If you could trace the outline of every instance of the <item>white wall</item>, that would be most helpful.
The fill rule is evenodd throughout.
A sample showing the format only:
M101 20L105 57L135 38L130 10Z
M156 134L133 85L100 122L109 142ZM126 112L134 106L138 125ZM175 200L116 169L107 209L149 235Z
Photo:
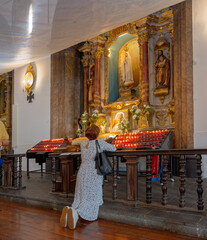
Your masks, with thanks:
M193 0L193 56L194 60L193 69L194 94L194 148L207 148L207 0ZM203 160L203 176L207 178L207 156Z
M28 103L27 98L26 92L23 92L24 85L23 82L25 74L27 70L28 65L14 70L14 94L13 117L13 140L12 144L15 151L15 153L26 153L27 150L36 144L41 140L50 138L50 75L51 63L50 56L49 56L32 63L33 67L35 71L36 79L36 84L33 90L34 94L34 99L32 103ZM35 163L35 160L30 160L30 170L40 169L39 165ZM26 157L23 160L23 170L26 170Z

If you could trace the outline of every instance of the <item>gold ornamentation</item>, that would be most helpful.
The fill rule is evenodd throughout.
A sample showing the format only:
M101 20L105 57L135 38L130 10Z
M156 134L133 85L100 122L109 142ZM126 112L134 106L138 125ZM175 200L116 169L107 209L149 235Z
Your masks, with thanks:
M147 115L140 115L140 118L138 123L139 127L140 128L144 128L148 127L148 124Z
M88 67L89 65L89 56L83 56L83 59L80 61L83 63L83 67Z
M173 125L175 124L175 101L176 100L172 99L168 106L167 112L170 117L170 124Z
M134 101L121 102L117 102L113 103L103 106L103 109L109 110L113 110L120 109L118 110L123 109L129 107L132 105L139 105L140 103L140 99L138 99Z
M27 71L25 75L24 84L27 94L29 95L34 85L35 76L34 72L32 68L33 68L31 64L29 64Z
M154 94L156 96L160 97L160 100L163 105L165 97L165 96L169 94L169 89L167 88L158 88L160 89L155 89Z
M175 29L171 28L168 30L171 40L174 40L174 30Z
M158 123L160 126L164 126L167 120L168 113L166 112L168 111L165 111L161 110L161 111L156 112L156 116Z
M92 53L95 57L96 58L100 59L103 53L104 53L103 49L98 49L93 52Z
M155 83L154 81L155 86L154 95L160 97L161 102L163 105L165 97L165 96L169 94L170 80L170 60L169 62L170 56L170 44L165 37L163 33L162 32L154 48L154 63L155 61L154 69L154 73ZM164 55L164 51L167 52L168 58ZM157 53L157 58L156 56Z
M165 37L166 36L162 33L161 33L159 38L157 42L156 43L154 50L154 51L158 50L162 50L163 51L170 48L170 44Z
M0 119L6 124L8 133L10 133L9 134L11 138L12 133L11 128L12 123L11 118L11 110L12 92L11 93L12 85L12 74L11 72L9 73L0 75Z
M136 34L136 30L135 23L130 23L126 25L124 25L122 26L117 28L110 31L109 30L108 36L107 45L111 44L116 41L119 36L125 33L134 34Z
M122 121L124 119L128 119L128 113L129 115L128 109L121 109L123 110L116 111L112 111L111 114L110 132L118 133L122 131L119 129L119 125Z
M147 41L149 40L151 36L147 30L145 28L144 32L140 32L139 30L138 35L138 42L140 45L145 42L149 42Z

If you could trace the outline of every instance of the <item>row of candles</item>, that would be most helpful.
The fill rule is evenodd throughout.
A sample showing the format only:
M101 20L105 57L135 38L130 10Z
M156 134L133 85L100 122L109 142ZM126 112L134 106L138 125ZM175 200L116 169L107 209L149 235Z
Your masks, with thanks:
M147 147L151 148L152 147L159 147L162 145L159 143L155 144L147 143L132 143L128 144L114 144L114 145L117 149L124 148L136 148Z
M43 144L41 145L48 143L64 143L62 142L66 139L63 138L58 139L46 140L42 140L40 143L37 144ZM72 141L72 138L68 138L68 141Z
M117 140L128 139L135 139L152 138L161 138L165 137L168 133L168 130L159 130L155 131L150 131L134 133L129 133L119 134L116 138Z
M147 147L151 147L155 146L159 147L164 140L167 135L168 135L169 131L167 130L158 130L154 131L150 131L134 133L129 133L119 134L112 143L117 147L115 148L130 148Z
M64 139L63 138L59 139L45 140L43 140L32 148L29 150L33 152L36 151L44 151L46 152L51 151L51 152L55 150L56 149L61 146L64 141ZM72 141L72 138L68 138L68 141Z

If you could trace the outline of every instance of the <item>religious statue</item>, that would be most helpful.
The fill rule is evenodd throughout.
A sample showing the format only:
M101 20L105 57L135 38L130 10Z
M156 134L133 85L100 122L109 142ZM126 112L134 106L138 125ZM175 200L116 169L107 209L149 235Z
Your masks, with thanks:
M131 62L131 58L128 51L125 51L125 56L123 62L122 69L122 73L124 86L131 86L134 82L133 77L132 66Z
M155 64L155 74L156 88L169 88L170 84L170 64L168 59L163 55L163 51L162 50L158 50L158 56L157 60Z

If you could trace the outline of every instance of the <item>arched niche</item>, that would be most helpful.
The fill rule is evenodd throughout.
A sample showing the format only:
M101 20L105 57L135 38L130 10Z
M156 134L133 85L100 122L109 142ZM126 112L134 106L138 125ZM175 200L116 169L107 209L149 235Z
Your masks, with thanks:
M136 88L138 89L139 77L139 62L140 64L139 57L139 53L138 38L137 34L133 34L125 33L120 35L119 35L115 41L108 45L108 59L106 71L108 70L109 71L105 73L108 75L108 103L112 103L116 101L120 98L120 94L123 89L122 80L122 67L123 58L126 46L128 49L128 51L132 59L132 68L133 72L134 82L133 86L127 87L125 87L125 90L131 88ZM137 96L138 94L138 90L137 91Z

